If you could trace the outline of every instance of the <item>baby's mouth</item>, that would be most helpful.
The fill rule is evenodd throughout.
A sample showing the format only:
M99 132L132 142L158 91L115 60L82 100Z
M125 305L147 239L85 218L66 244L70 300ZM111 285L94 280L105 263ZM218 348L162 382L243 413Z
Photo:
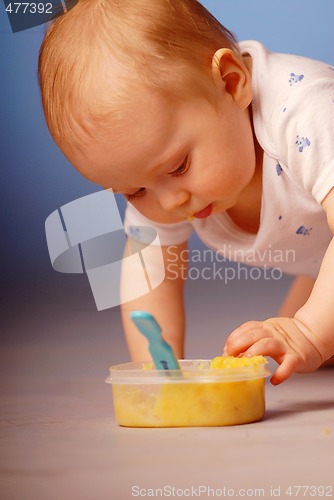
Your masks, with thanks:
M210 204L203 209L198 212L193 214L193 217L196 218L201 219L206 218L211 215L212 211L212 204Z

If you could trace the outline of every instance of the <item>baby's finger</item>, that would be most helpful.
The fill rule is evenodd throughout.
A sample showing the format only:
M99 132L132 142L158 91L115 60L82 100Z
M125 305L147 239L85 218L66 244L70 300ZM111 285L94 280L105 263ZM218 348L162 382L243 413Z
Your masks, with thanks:
M265 335L253 344L246 350L244 354L249 357L258 355L269 356L279 363L281 362L283 357L285 354L285 348L282 342L278 339L272 338Z
M287 353L284 344L280 340L273 338L268 338L268 337L258 341L258 342L250 347L245 353L246 356L253 356L260 355L269 356L280 364L275 373L271 378L271 382L273 385L277 385L283 382L295 372L298 364L298 359L296 355Z
M249 331L262 328L262 322L258 321L250 321L241 325L237 328L231 332L228 338L228 342L231 341L233 342L234 339L240 335L249 332Z
M287 354L284 358L284 360L280 366L279 366L274 374L270 380L273 385L278 385L286 380L296 371L298 363L298 359L295 355L291 354Z
M246 351L259 341L268 337L268 333L262 327L257 329L253 329L244 333L240 333L238 336L234 336L234 338L229 338L225 345L224 351L224 355L232 355L236 356Z

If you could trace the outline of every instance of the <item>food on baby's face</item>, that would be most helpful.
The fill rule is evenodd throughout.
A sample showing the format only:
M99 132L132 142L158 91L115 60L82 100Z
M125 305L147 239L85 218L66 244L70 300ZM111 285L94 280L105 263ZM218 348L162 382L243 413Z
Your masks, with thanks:
M264 393L265 377L268 373L265 368L266 359L262 356L234 358L222 356L214 358L211 362L205 361L180 361L182 372L177 374L152 370L148 363L142 364L140 369L148 374L151 369L154 381L148 377L145 382L128 379L127 383L113 383L113 391L115 415L120 425L135 427L169 427L192 426L226 426L253 422L262 418L265 410L265 402Z

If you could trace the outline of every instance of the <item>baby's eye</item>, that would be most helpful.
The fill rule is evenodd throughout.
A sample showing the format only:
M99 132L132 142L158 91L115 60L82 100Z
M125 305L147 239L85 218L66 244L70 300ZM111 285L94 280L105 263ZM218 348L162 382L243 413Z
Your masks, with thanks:
M145 189L146 188L142 187L135 192L131 194L125 194L127 201L131 202L131 201L144 195L145 193Z
M173 171L168 174L174 176L185 174L188 170L190 165L190 161L188 156L187 156L179 167Z

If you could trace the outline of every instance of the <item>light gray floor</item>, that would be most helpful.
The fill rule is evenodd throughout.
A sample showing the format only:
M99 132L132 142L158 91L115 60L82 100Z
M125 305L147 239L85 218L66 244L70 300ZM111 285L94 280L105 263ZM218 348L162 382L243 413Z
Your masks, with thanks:
M116 500L152 497L152 489L165 487L165 497L198 497L205 498L247 496L268 498L315 498L314 490L297 490L294 486L326 486L327 496L334 496L334 410L333 369L326 369L307 376L296 375L279 387L267 386L267 417L260 423L224 428L140 429L121 428L114 422L110 386L104 383L110 365L129 360L122 335L118 308L98 313L94 310L89 288L84 281L56 274L48 282L35 280L28 289L17 290L8 300L3 332L1 372L1 467L0 500ZM187 358L210 357L220 353L226 333L243 321L272 315L290 281L282 279L279 283L242 282L230 284L228 288L218 282L195 281L187 290L188 319ZM285 492L290 485L294 488L291 497ZM154 497L159 498L159 490Z

